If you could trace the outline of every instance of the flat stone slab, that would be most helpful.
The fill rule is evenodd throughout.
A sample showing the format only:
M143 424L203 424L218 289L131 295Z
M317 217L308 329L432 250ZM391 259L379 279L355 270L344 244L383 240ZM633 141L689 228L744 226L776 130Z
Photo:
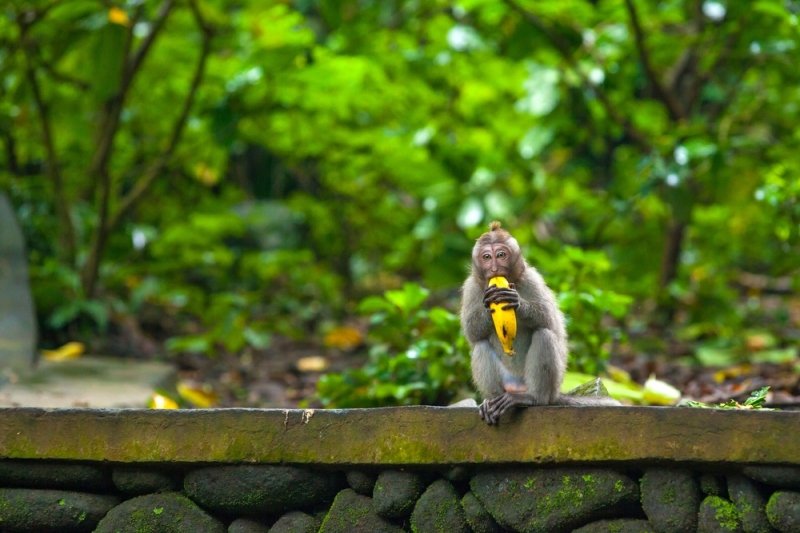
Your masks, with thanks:
M0 409L0 458L105 461L124 463L279 463L341 465L429 465L536 463L555 464L582 461L607 462L657 461L663 464L679 462L739 462L753 464L800 464L800 413L645 407L543 407L524 409L502 420L500 426L488 426L481 421L476 408L414 407L338 410L290 410L222 409L192 410L38 409L34 408Z
M98 408L121 407L145 407L155 388L165 385L175 373L175 368L171 365L159 362L103 357L84 356L77 359L59 362L42 360L34 372L19 379L16 383L6 383L0 387L0 407L89 407Z

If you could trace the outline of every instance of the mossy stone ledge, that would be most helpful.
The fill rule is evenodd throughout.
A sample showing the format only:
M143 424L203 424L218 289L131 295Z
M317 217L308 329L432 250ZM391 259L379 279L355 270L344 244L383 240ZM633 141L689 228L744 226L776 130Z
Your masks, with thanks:
M710 462L737 462L752 465L800 465L800 413L644 407L544 407L521 409L504 418L498 426L488 426L480 420L475 407L447 408L420 406L372 409L332 410L283 410L227 409L200 410L48 409L24 408L0 409L0 458L135 463L238 463L340 465L344 467L426 465L556 464L578 462Z

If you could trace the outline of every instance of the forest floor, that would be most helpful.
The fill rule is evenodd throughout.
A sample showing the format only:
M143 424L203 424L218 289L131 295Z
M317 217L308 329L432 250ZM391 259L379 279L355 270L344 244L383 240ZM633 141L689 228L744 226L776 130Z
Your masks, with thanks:
M245 356L223 355L215 359L193 356L183 356L178 360L180 380L198 385L204 384L213 390L219 406L234 407L295 408L303 406L322 407L314 397L317 381L324 372L341 372L347 369L360 367L366 360L365 350L345 351L309 342L301 342L278 338L269 349ZM800 408L800 360L788 358L783 362L751 362L720 366L704 366L691 361L688 356L651 357L628 349L613 357L610 363L613 368L625 371L634 381L642 385L652 375L680 389L683 398L708 403L722 403L730 399L742 402L754 391L766 386L772 387L766 401L773 406L784 408ZM689 350L689 346L675 346L677 352Z

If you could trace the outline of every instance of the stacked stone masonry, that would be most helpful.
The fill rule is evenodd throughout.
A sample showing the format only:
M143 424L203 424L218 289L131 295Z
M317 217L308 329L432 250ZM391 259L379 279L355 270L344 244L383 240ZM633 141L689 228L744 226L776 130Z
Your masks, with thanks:
M97 532L103 533L402 532L613 532L617 533L762 532L800 533L800 414L788 412L747 412L732 410L659 408L593 408L543 407L514 411L497 426L486 426L473 408L405 407L399 408L338 410L265 410L243 409L191 410L0 409L0 533Z
M490 533L507 531L530 533L645 533L732 533L800 533L800 467L770 466L694 465L690 467L657 467L620 465L553 467L518 466L330 469L322 467L275 465L235 465L194 467L162 465L121 466L28 460L0 461L0 531L26 533L160 533L278 533L415 532Z

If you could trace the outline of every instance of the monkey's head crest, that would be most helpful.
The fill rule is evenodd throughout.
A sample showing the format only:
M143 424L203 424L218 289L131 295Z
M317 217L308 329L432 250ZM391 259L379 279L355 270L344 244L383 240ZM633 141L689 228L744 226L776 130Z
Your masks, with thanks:
M505 242L510 239L513 239L508 231L501 229L501 223L498 221L492 221L489 227L490 231L483 234L479 237L478 242L479 245Z

